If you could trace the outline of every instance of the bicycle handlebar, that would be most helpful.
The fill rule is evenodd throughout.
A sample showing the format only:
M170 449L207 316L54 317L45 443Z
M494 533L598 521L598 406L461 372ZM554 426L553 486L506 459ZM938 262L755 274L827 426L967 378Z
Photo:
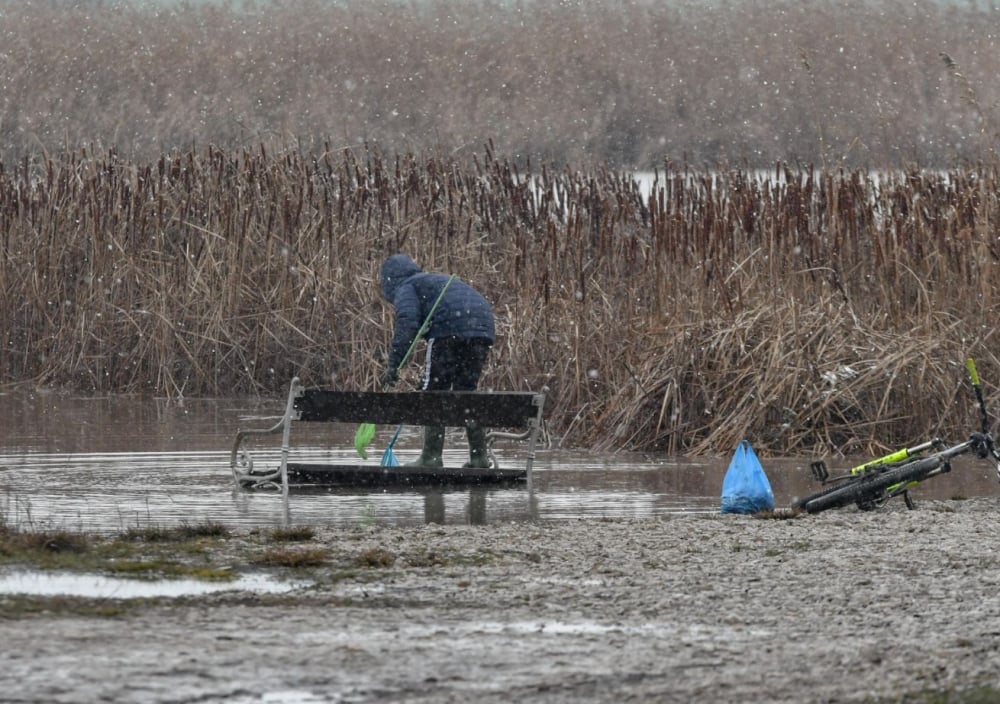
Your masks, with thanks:
M943 449L937 452L909 463L913 467L915 473L917 467L922 467L926 464L930 470L944 463L953 458L972 451L981 459L986 459L992 455L995 460L1000 461L1000 456L995 447L991 434L987 433L973 432L969 439L961 443Z

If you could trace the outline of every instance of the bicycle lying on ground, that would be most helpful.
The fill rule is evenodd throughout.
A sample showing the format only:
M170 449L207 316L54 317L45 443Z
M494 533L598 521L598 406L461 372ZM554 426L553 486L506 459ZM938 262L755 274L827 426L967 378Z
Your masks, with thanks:
M843 507L853 503L861 510L872 510L901 495L909 509L915 508L908 491L921 482L950 471L952 458L971 452L981 459L993 458L1000 479L1000 454L989 431L989 421L982 393L981 383L973 359L966 360L966 365L977 400L981 419L981 430L971 434L967 441L951 446L936 438L910 448L903 449L853 468L845 475L831 477L823 460L813 462L810 467L815 478L828 487L795 503L793 507L811 514L829 509Z

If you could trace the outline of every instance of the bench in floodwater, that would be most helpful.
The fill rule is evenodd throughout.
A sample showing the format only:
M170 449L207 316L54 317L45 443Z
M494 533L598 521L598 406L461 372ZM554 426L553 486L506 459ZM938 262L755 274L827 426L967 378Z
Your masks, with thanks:
M424 391L420 392L358 392L304 387L297 378L291 381L284 415L274 426L263 429L238 430L231 453L231 468L237 485L244 488L303 486L397 486L478 485L531 481L531 472L543 420L545 392ZM463 427L472 423L488 429L487 443L490 466L486 468L447 467L437 468L411 468L400 466L383 466L379 463L324 463L296 461L291 443L291 432L294 425L303 422L397 424ZM282 432L281 458L277 467L257 468L245 441L252 436ZM494 440L500 438L527 441L527 457L523 467L500 468L493 450Z

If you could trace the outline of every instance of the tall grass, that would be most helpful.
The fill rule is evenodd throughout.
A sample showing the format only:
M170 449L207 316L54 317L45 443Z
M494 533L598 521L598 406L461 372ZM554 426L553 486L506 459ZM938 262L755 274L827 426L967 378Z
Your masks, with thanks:
M469 159L431 151L388 154L374 148L309 150L264 142L239 149L202 148L166 153L152 161L132 161L112 151L77 150L25 158L0 169L0 383L67 386L88 390L184 395L278 394L294 374L313 384L375 389L393 313L379 298L376 270L385 255L405 250L428 269L454 272L481 288L497 309L499 338L482 386L505 389L550 389L551 427L569 443L700 453L728 451L747 436L761 453L856 452L909 443L928 434L963 437L977 420L961 366L966 355L976 356L986 383L1000 385L1000 357L996 355L998 171L985 163L941 172L793 168L781 163L764 173L733 167L705 170L665 162L648 194L625 172L514 163L487 144Z

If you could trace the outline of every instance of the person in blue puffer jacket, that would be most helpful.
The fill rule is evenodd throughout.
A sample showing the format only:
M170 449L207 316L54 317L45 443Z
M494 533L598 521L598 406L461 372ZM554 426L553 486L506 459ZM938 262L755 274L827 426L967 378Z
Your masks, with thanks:
M438 301L423 338L428 341L422 390L475 390L495 339L495 322L492 308L488 301L470 285L458 278L443 274L425 272L406 254L395 254L387 258L379 270L382 295L395 307L394 333L383 379L383 388L391 388L397 380L400 365L424 322ZM427 426L424 430L424 444L420 457L408 466L443 467L442 454L445 430L443 426ZM487 431L474 423L466 426L471 458L464 467L487 468L489 463L485 440Z

